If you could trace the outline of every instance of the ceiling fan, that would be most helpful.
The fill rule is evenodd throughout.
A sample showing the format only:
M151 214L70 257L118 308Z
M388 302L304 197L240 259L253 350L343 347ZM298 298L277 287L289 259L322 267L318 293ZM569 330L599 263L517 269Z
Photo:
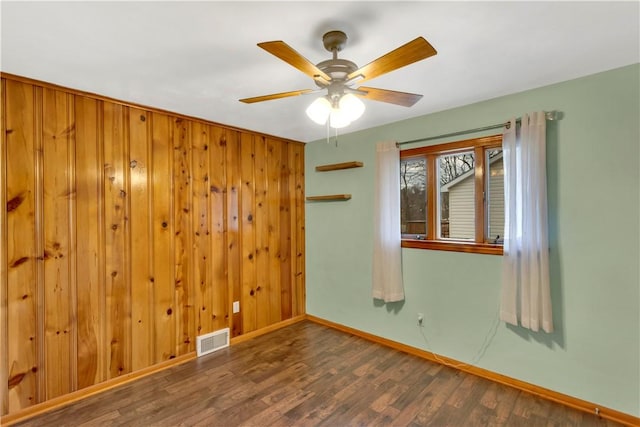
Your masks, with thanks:
M301 55L283 41L273 41L258 43L258 46L296 68L313 79L315 83L320 89L305 89L241 99L245 103L253 103L318 92L326 91L326 95L322 96L314 101L307 110L307 115L318 124L324 124L328 121L331 127L338 128L346 126L363 114L365 105L356 97L410 107L421 99L423 95L362 86L358 86L363 82L374 78L437 54L436 50L423 38L419 37L359 68L354 62L344 59L338 58L338 53L346 46L347 36L343 31L329 31L323 35L323 43L326 50L332 53L333 57L315 65Z

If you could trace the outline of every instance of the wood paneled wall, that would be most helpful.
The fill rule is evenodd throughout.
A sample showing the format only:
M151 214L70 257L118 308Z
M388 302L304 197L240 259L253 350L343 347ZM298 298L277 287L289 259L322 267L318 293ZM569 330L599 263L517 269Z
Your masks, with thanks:
M0 152L0 202L7 208L0 210L0 296L1 414L17 413L26 407L195 351L196 336L229 326L234 337L304 313L304 148L303 144L114 101L12 76L2 75L2 146ZM232 301L240 301L241 312L232 315Z

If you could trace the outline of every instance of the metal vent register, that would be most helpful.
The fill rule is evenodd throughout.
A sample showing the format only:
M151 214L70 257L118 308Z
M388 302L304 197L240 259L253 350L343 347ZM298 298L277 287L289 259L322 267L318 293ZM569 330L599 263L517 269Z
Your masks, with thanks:
M229 327L221 330L215 331L211 333L203 335L197 337L197 356L199 357L213 352L229 346Z

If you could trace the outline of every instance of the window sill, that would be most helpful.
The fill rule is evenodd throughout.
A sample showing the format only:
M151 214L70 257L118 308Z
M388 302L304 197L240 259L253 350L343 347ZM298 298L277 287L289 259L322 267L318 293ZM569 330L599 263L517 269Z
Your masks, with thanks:
M497 255L503 255L503 245L498 245L485 243L461 242L454 242L435 240L425 240L403 239L401 242L401 247L406 248L449 251Z

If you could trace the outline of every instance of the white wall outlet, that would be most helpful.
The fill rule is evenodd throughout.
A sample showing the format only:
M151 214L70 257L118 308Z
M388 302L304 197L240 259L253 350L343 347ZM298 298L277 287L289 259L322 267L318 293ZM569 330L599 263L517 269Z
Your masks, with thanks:
M234 314L237 313L239 313L240 309L240 302L238 301L234 301L233 303L232 310Z

